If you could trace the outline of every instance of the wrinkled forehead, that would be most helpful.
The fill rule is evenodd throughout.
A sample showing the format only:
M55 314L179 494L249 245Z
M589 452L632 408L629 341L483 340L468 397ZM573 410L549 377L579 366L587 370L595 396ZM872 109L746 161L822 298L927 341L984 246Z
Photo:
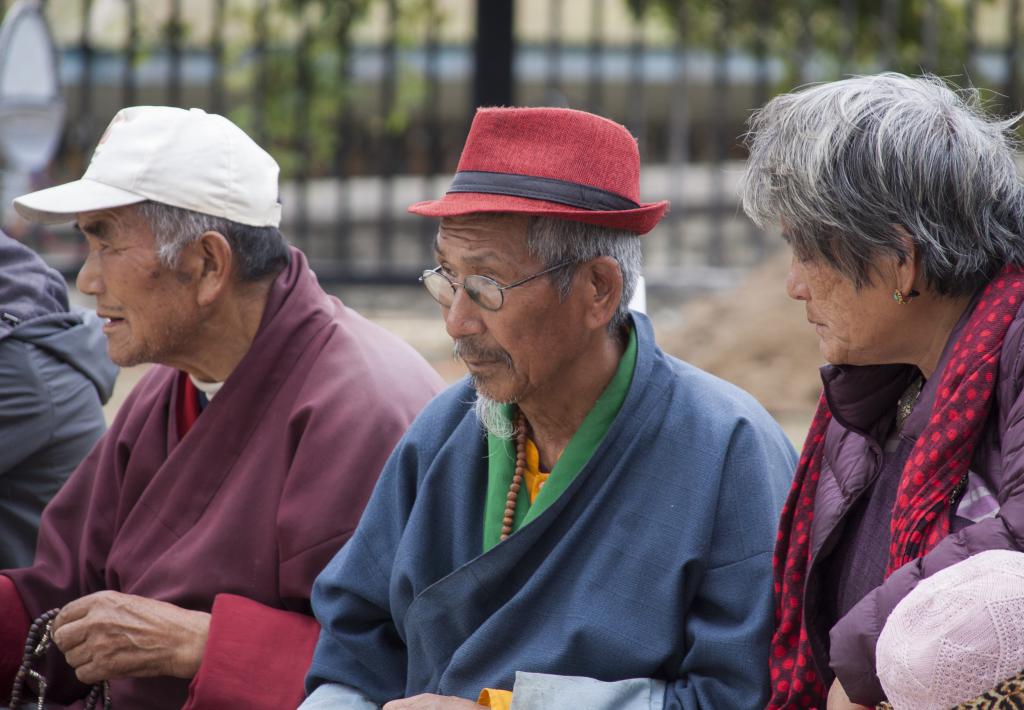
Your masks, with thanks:
M124 206L115 208L86 212L76 214L75 228L82 234L106 241L141 240L152 239L152 233L147 222L134 206Z
M468 260L520 261L527 256L527 233L531 217L526 215L477 213L455 217L445 217L441 221L434 245L437 254L451 258L458 257Z

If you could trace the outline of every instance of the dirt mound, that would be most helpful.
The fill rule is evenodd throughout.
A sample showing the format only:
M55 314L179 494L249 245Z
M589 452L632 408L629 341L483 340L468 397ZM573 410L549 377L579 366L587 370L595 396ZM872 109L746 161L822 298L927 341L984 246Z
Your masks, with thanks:
M748 274L736 288L692 300L674 315L655 315L659 343L664 350L738 385L750 392L779 419L809 420L820 394L821 385L818 369L822 363L816 335L807 321L803 306L787 297L785 290L785 279L790 261L788 250L781 250Z

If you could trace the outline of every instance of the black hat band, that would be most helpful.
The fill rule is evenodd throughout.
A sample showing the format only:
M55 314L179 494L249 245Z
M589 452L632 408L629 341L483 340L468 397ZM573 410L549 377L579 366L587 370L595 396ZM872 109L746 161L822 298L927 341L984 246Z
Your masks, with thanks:
M637 209L642 206L620 195L591 186L572 182L534 176L483 171L459 171L455 176L447 193L479 193L503 195L546 201L593 211L621 211Z

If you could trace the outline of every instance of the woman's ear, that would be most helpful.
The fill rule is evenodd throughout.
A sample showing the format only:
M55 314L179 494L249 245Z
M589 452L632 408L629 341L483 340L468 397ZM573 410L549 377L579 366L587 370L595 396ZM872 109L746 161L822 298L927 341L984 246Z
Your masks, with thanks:
M901 225L893 225L894 229L903 244L905 254L904 258L895 260L895 282L893 286L906 296L919 294L923 288L923 282L920 264L920 253L912 236L906 228Z

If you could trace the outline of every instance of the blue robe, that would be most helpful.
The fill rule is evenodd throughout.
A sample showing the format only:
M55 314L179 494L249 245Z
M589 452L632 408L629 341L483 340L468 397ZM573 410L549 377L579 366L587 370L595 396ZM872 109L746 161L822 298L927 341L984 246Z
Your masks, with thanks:
M468 379L444 391L421 413L390 458L355 534L319 576L314 587L313 608L323 628L307 681L307 693L326 682L349 686L376 703L426 692L475 699L482 687L512 688L518 670L610 681L641 677L660 680L666 708L761 708L768 696L767 656L773 620L771 559L777 519L795 464L795 453L778 426L754 399L737 388L659 351L648 319L634 313L639 348L633 380L621 409L595 453L566 491L535 520L486 553L481 553L487 466L486 437L471 407L476 395Z

